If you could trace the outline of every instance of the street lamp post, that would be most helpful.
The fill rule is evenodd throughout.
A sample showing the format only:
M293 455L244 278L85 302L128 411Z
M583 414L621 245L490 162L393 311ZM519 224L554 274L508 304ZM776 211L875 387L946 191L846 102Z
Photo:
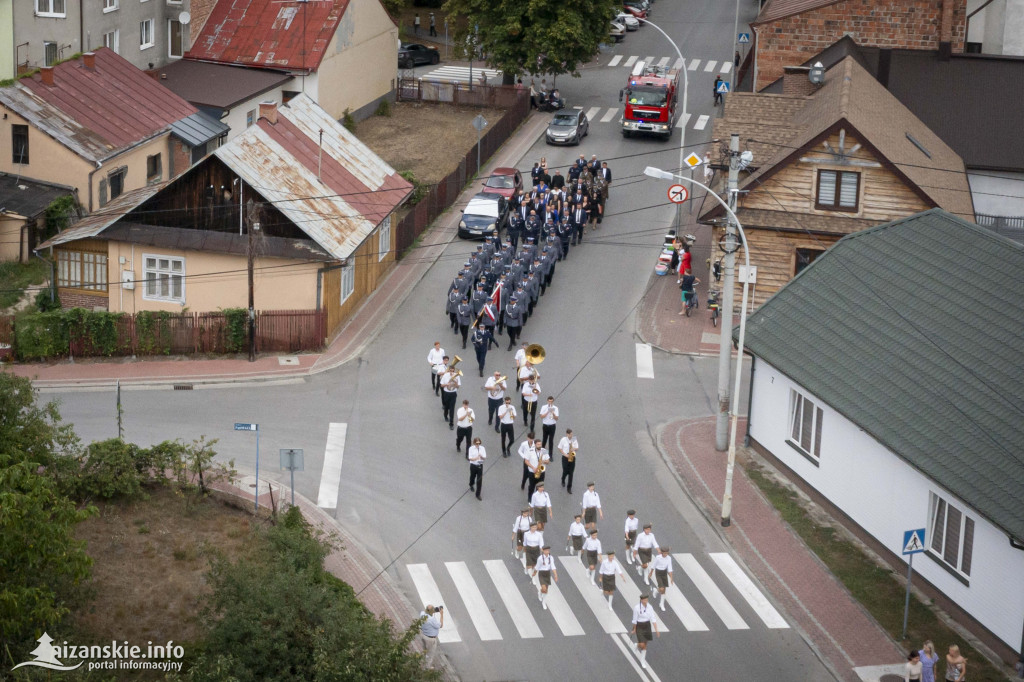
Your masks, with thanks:
M743 281L742 300L740 318L734 389L730 398L730 434L727 459L727 466L721 516L721 525L727 528L731 523L732 497L732 485L735 465L738 416L738 406L745 335L745 322L748 297L749 277L744 277ZM644 170L644 174L654 178L665 180L681 180L702 188L722 206L732 219L742 241L747 272L750 272L749 250L744 230L733 209L716 193L707 186L687 177L649 166ZM730 188L731 193L736 189Z

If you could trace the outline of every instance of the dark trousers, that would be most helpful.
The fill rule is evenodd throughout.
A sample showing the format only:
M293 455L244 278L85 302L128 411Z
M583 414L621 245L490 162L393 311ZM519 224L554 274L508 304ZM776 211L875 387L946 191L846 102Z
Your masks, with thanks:
M533 475L528 466L525 459L523 461L523 472L521 484L521 489L524 489L529 479L531 479Z
M449 423L449 425L453 425L456 408L457 391L450 391L442 390L441 394L443 413L443 419Z
M475 348L476 357L478 364L479 371L482 377L482 372L484 371L487 352L487 348L485 344L483 348Z
M469 326L468 324L459 324L459 331L461 332L462 340L462 347L465 348L467 343Z
M488 397L488 426L494 421L495 432L499 432L499 421L497 418L497 410L503 403L503 399L495 399Z
M437 37L438 34L434 25L430 25L430 31L429 36L432 37Z
M554 438L557 424L552 425L542 424L542 441L545 448L550 452L554 452Z
M431 371L431 382L432 388L437 396L440 390L441 380L441 374L438 374Z
M571 493L572 489L573 479L576 462L574 461L569 462L568 458L563 455L561 459L562 471L561 482L563 486L567 486L568 493Z
M527 500L531 499L537 485L545 480L546 473L542 473L539 478L531 474L529 477L528 486L527 496Z
M578 243L582 243L585 230L586 227L586 223L580 223L575 226L575 233L573 241L574 244Z
M544 282L546 286L550 286L555 271L555 267L553 265L550 270L545 276Z
M509 340L509 347L510 349L515 346L519 337L521 330L521 326L508 326Z
M448 313L450 320L450 328L453 329L457 334L458 326L456 313Z
M530 402L523 398L522 401L522 407L524 423L531 431L534 430L536 415L536 409L537 401Z
M497 326L497 335L501 335L504 328L504 312L502 312L498 315Z
M467 454L468 456L468 449L472 442L472 426L468 427L461 427L461 426L456 429L456 441L457 449L461 448L462 439L466 439Z
M562 252L558 259L559 261L567 259L569 251L570 241L571 236L566 236L564 237L560 237L561 245L561 250Z
M484 468L482 464L471 464L470 471L469 485L470 489L475 489L477 499L481 498L483 473Z
M502 423L500 426L501 442L502 449L505 456L509 456L511 448L514 444L514 423L510 424ZM507 446L506 443L506 437L507 439Z

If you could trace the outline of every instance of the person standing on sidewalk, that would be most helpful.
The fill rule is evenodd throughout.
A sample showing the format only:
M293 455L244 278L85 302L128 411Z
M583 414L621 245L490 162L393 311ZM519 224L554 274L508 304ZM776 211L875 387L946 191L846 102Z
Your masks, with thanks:
M414 17L414 35L418 36L421 24L421 21L419 13L416 13Z
M652 564L652 572L655 578L657 588L660 595L660 609L665 612L665 594L669 585L674 584L674 580L672 568L672 560L670 554L670 548L666 546L659 547L659 555L654 558Z
M429 37L437 37L438 35L436 29L436 21L435 16L433 12L431 12L428 17L429 25Z
M922 682L935 682L935 666L939 659L938 655L935 651L934 646L931 640L928 640L923 643L922 648L919 652L922 665Z
M500 416L497 414L504 401L505 393L507 386L506 380L503 379L499 371L495 371L492 377L487 379L483 388L487 392L488 406L488 427L493 423L495 432L500 434Z
M648 570L648 566L651 560L654 548L658 547L657 541L652 532L652 527L650 523L646 523L643 527L643 531L637 538L636 545L638 556L638 563L637 570L639 574L643 575L645 584L650 584L650 576Z
M456 370L449 367L442 376L442 398L443 419L449 423L450 430L454 430L454 420L456 409L457 392L461 384L461 378Z
M530 528L530 507L525 507L521 510L521 514L515 519L512 531L513 531L514 549L512 553L514 557L518 559L523 551L524 535Z
M631 565L633 562L634 552L633 547L637 538L639 521L635 515L636 513L634 509L628 509L624 527L624 533L627 563Z
M964 682L966 675L967 659L961 655L958 645L953 644L949 646L948 652L946 656L946 669L945 680L948 682Z
M595 526L598 516L603 520L603 513L599 496L595 489L595 483L591 481L587 483L587 490L583 495L581 504L584 514L584 521L588 530L592 530Z
M578 441L574 434L572 429L567 429L565 434L559 442L558 449L561 454L561 486L565 488L568 480L567 493L571 495L576 461L578 454Z
M464 438L467 445L467 459L468 457L468 449L472 441L472 426L475 419L475 413L469 406L469 400L462 400L462 406L457 410L456 417L458 427L456 431L456 448L457 452L461 452L461 443Z
M445 356L445 352L441 345L441 341L435 341L433 346L428 353L427 360L431 373L431 386L437 396L440 388L440 377L435 368L444 361Z
M505 395L503 404L498 409L497 418L500 423L500 433L501 441L502 455L505 459L510 456L511 448L514 442L514 425L516 418L516 411L511 402L511 397Z
M538 558L535 570L533 575L538 578L539 587L538 596L544 610L547 610L546 599L548 589L553 578L556 583L558 579L554 559L551 555L551 548L549 544L542 547L542 553Z
M444 616L443 605L436 608L432 605L427 604L419 616L421 620L420 631L425 654L424 663L428 669L432 669L437 647L439 632L444 624ZM441 618L437 617L438 612Z
M714 92L713 105L716 106L721 103L723 99L722 95L719 91L719 86L723 81L720 75L716 75L713 87Z
M658 631L656 615L653 608L648 604L649 594L643 593L640 598L640 603L633 608L632 622L633 626L631 634L635 634L637 641L637 648L639 652L641 667L646 669L646 653L648 642L652 641L652 625L655 633L660 638L660 632Z
M583 544L582 548L581 559L587 568L587 576L591 584L596 586L596 568L598 564L598 558L602 551L601 543L597 536L599 531L595 528L589 530L589 537Z
M473 490L475 484L475 493L476 499L481 500L483 471L483 465L486 458L486 451L480 438L476 437L473 441L473 445L468 448L467 454L470 464L470 469L469 488Z
M616 573L624 577L626 577L621 567L615 558L615 554L614 550L609 550L604 561L602 561L599 571L601 578L601 586L603 593L607 600L609 610L612 610L612 604L615 588L615 577Z
M537 484L536 489L531 497L530 504L532 511L532 517L537 523L539 531L543 531L545 525L549 519L553 519L550 496L544 491L545 486L543 482Z
M690 269L687 269L681 279L681 310L677 315L685 315L689 301L693 299L695 295L694 286L700 284L700 280L695 277Z
M574 556L581 552L584 542L586 534L586 530L581 521L582 517L580 514L576 514L573 521L570 525L567 537L567 548L570 551L570 555Z
M904 677L904 682L921 682L922 674L922 665L920 651L910 651L907 658L907 663L905 664Z

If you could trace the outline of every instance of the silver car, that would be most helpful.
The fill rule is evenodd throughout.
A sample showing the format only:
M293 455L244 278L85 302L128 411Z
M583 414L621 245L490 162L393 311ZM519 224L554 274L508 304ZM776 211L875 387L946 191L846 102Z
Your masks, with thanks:
M635 31L639 29L639 20L632 15L621 11L615 18L614 21L624 26L627 31Z
M546 131L546 140L548 144L579 144L589 131L589 122L583 110L564 110L555 114Z

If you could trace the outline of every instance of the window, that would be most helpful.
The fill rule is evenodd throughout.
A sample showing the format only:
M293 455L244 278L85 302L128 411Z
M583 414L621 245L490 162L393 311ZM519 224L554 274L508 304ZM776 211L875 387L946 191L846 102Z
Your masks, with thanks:
M144 299L167 301L184 304L185 300L184 293L184 259L155 255L144 255Z
M115 199L124 192L124 182L127 170L126 168L120 168L108 174L109 200Z
M52 66L58 61L58 47L56 42L44 41L43 45L44 47L44 66Z
M57 271L58 287L82 289L90 291L107 291L107 254L99 253L57 250L58 267Z
M928 554L942 565L958 576L970 576L973 548L974 521L955 506L936 494L930 493L930 529L931 539Z
M154 155L147 156L147 182L159 181L162 176L162 165L161 154L156 154Z
M105 13L113 11L118 9L119 4L119 0L103 0L103 12Z
M36 14L42 16L66 17L65 0L36 0Z
M29 126L15 124L11 126L12 134L12 162L15 164L22 164L27 165L29 162Z
M818 189L816 205L817 209L855 212L858 207L860 172L822 170L818 170Z
M378 231L378 260L381 261L387 256L391 249L391 217L389 214L380 225Z
M341 268L341 282L340 303L342 303L350 297L354 290L354 263L348 263Z
M116 53L119 53L119 30L116 29L103 34L103 45Z
M146 49L154 46L153 19L148 19L140 22L140 49Z
M290 91L282 90L282 104L286 104L292 99L298 96L301 93L298 91Z
M168 19L168 26L169 58L179 58L183 56L182 29L182 25L180 21Z
M796 248L796 261L794 271L794 276L798 274L825 251L818 249Z
M252 126L256 120L257 111L254 109L247 112L246 117L246 127Z
M823 412L820 407L816 407L812 401L795 390L790 391L790 437L786 442L817 466L820 459L820 452Z

